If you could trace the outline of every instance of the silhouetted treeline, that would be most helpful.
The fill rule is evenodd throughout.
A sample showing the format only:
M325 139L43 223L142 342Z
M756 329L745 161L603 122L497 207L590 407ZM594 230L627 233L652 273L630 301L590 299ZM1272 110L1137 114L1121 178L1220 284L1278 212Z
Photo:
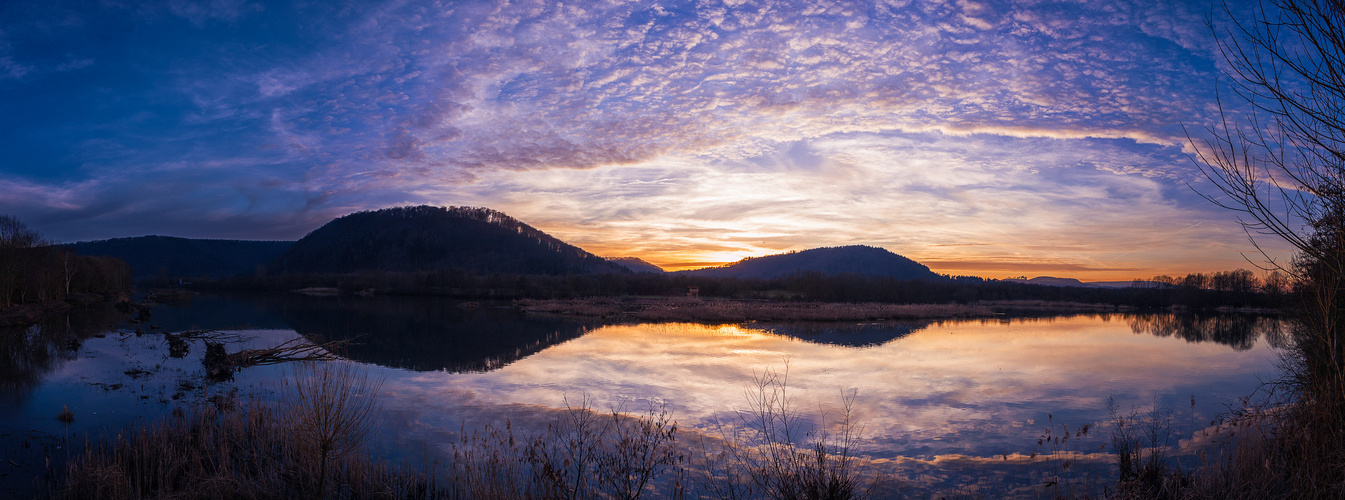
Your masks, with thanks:
M19 304L62 300L79 293L106 293L130 290L130 269L121 261L114 258L81 256L66 248L48 245L37 232L30 229L13 217L0 215L0 308Z
M565 298L626 295L683 296L694 286L702 297L840 302L934 303L1018 300L1100 303L1147 308L1182 306L1194 308L1237 307L1275 308L1284 301L1283 294L1265 293L1259 289L1209 290L1180 285L1138 286L1127 288L1089 288L1042 286L972 277L940 277L933 279L908 280L851 274L827 275L816 272L801 272L774 279L721 278L675 274L587 274L553 275L478 274L455 269L436 272L293 275L198 281L195 287L246 290L289 290L312 287L334 287L346 292L371 292L385 294L434 295L467 298Z

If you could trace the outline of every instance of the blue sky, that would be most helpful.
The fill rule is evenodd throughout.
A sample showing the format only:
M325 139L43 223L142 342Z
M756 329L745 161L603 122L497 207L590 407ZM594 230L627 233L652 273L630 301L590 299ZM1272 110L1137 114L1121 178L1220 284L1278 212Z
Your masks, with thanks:
M1183 125L1197 129L1213 122L1222 64L1204 21L1210 3L1157 1L622 2L253 2L238 0L106 2L7 2L0 6L0 209L57 241L155 234L209 238L296 239L330 219L354 211L408 204L467 205L493 207L602 256L638 256L669 268L726 262L746 256L845 244L879 245L948 273L990 276L1059 275L1108 280L1249 266L1242 254L1259 259L1232 215L1198 198L1209 187L1189 158Z

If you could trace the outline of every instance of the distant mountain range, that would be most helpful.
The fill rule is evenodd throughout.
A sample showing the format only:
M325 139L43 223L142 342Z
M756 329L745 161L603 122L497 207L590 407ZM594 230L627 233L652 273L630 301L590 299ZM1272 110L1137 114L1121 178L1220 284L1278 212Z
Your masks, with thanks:
M666 272L660 267L636 257L609 257L607 260L622 266L636 273L646 273L661 274Z
M882 248L858 245L852 246L829 247L758 257L750 257L725 266L683 271L677 273L696 276L767 279L781 277L800 272L815 272L827 275L852 274L889 277L906 280L923 279L942 279L927 267L912 260Z
M1134 281L1113 281L1083 282L1077 279L1042 276L1029 279L1006 279L1002 281L1048 286L1067 287L1100 288L1128 288L1133 286Z
M278 257L294 243L290 241L259 241L204 239L193 239L163 236L141 236L75 243L67 245L81 255L98 256L109 256L119 258L132 267L132 278L138 280L157 277L169 277L173 278L192 277L222 278L254 274Z
M134 278L223 278L264 274L342 274L366 272L412 272L456 269L481 274L556 275L568 274L637 273L663 274L665 270L636 257L604 259L551 236L498 211L485 208L417 206L360 212L334 219L296 242L189 239L153 235L69 244L80 254L119 257L132 266ZM928 267L879 247L844 246L814 249L746 259L725 266L669 273L692 276L770 279L801 272L814 272L826 275L853 274L910 279L939 279Z

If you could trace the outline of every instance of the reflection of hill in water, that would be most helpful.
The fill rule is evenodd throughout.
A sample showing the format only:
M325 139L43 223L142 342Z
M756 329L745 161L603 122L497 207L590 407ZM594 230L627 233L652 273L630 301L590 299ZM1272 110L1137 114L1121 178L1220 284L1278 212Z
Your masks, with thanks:
M352 340L345 356L358 361L414 370L485 371L496 369L560 343L579 337L585 332L584 325L560 319L526 317L517 310L435 297L376 296L370 297L346 296L318 297L289 293L275 294L211 294L194 297L189 305L154 308L152 321L168 331L191 329L292 329L312 340Z
M861 348L879 346L925 328L934 322L929 321L917 322L907 321L901 322L856 323L754 323L751 327L813 343Z
M1143 333L1161 337L1175 337L1184 339L1190 342L1214 342L1230 346L1235 350L1244 351L1251 349L1259 338L1264 338L1272 347L1282 347L1285 343L1286 331L1280 318L1242 314L1227 314L1209 315L1187 314L1154 314L1152 315L1130 315L1126 319L1134 333Z
M345 356L358 361L422 371L443 370L458 372L477 372L497 369L553 346L581 336L587 331L583 325L562 319L526 317L514 309L464 303L437 298L391 297L296 297L300 300L288 300L277 312L292 329L313 340L352 340Z

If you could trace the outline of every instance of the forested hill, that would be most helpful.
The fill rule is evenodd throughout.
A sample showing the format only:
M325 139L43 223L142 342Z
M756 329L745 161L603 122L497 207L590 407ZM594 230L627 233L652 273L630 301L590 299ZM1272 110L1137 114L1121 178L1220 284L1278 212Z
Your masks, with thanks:
M171 278L226 278L241 275L252 275L280 255L294 243L290 241L260 241L193 239L163 236L142 236L73 243L68 245L81 255L114 257L123 260L131 267L133 278L137 280L160 277Z
M488 208L415 206L354 213L334 220L306 235L272 263L268 270L277 274L338 274L362 272L428 272L455 269L483 274L554 275L600 273L628 273L627 269L546 234L505 214Z
M661 274L665 272L662 268L636 257L610 257L606 260L620 265L636 273L644 273Z
M786 276L799 272L816 272L825 275L851 274L894 278L907 280L916 279L941 279L927 267L912 260L882 248L858 245L850 246L819 248L796 252L745 259L726 266L678 272L686 275L711 277L768 279Z

